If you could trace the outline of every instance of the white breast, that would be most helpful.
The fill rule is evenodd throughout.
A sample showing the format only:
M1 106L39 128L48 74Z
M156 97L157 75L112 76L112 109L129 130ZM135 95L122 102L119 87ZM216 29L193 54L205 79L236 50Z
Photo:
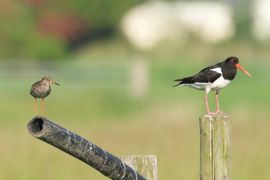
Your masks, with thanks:
M217 90L223 88L229 84L231 82L228 80L226 80L222 77L224 76L221 76L215 81L214 82L210 87L211 90ZM214 71L220 74L222 74L221 68L219 67L211 69L211 71Z
M211 86L211 88L210 86L211 90L217 90L223 88L229 84L230 82L230 81L223 78L223 76L221 76L215 81L214 82Z

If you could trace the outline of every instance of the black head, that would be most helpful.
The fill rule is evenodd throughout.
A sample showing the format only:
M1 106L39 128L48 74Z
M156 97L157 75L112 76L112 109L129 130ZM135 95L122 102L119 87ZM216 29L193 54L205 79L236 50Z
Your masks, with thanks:
M250 77L252 77L250 73L242 67L239 63L239 59L237 57L231 56L233 57L228 57L225 61L221 63L223 73L226 74L228 74L226 75L231 77L228 79L233 79L236 74L236 70L238 69L242 71L245 74Z
M224 64L231 66L234 66L235 68L236 64L239 64L239 59L237 57L231 56L233 57L228 57L224 62Z

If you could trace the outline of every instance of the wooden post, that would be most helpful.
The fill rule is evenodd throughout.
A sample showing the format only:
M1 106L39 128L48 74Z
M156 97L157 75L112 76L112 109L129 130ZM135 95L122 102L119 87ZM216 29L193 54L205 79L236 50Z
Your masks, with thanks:
M200 180L231 180L231 170L232 148L232 139L231 141L232 133L232 123L230 119L224 113L219 115L212 116L206 115L199 118L200 124Z
M142 175L148 180L158 180L157 165L157 159L155 155L128 155L126 156L121 156L121 160Z

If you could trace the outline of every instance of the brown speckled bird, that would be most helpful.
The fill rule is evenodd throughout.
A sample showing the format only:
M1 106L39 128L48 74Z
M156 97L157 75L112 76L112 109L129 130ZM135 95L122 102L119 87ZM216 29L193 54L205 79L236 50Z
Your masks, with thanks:
M37 115L37 98L40 98L41 100L41 114L44 115L44 98L48 96L50 94L51 90L51 85L54 84L59 85L59 84L52 80L52 78L48 76L44 76L41 80L34 83L31 88L30 93L35 99L34 108L35 108L35 112Z

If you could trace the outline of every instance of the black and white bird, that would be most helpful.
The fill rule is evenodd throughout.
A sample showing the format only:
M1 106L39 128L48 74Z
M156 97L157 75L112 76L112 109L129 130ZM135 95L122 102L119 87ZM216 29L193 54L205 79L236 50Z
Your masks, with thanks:
M221 112L220 109L218 98L219 90L223 88L229 84L235 77L238 69L240 70L247 75L247 76L252 77L250 73L242 67L239 63L239 59L236 57L229 57L224 61L216 64L205 68L203 69L198 73L192 76L176 79L175 81L179 83L174 86L186 86L194 88L198 90L204 90L205 92L205 104L207 113L210 115L216 114ZM208 93L211 91L215 91L216 108L216 112L210 112L208 101Z

